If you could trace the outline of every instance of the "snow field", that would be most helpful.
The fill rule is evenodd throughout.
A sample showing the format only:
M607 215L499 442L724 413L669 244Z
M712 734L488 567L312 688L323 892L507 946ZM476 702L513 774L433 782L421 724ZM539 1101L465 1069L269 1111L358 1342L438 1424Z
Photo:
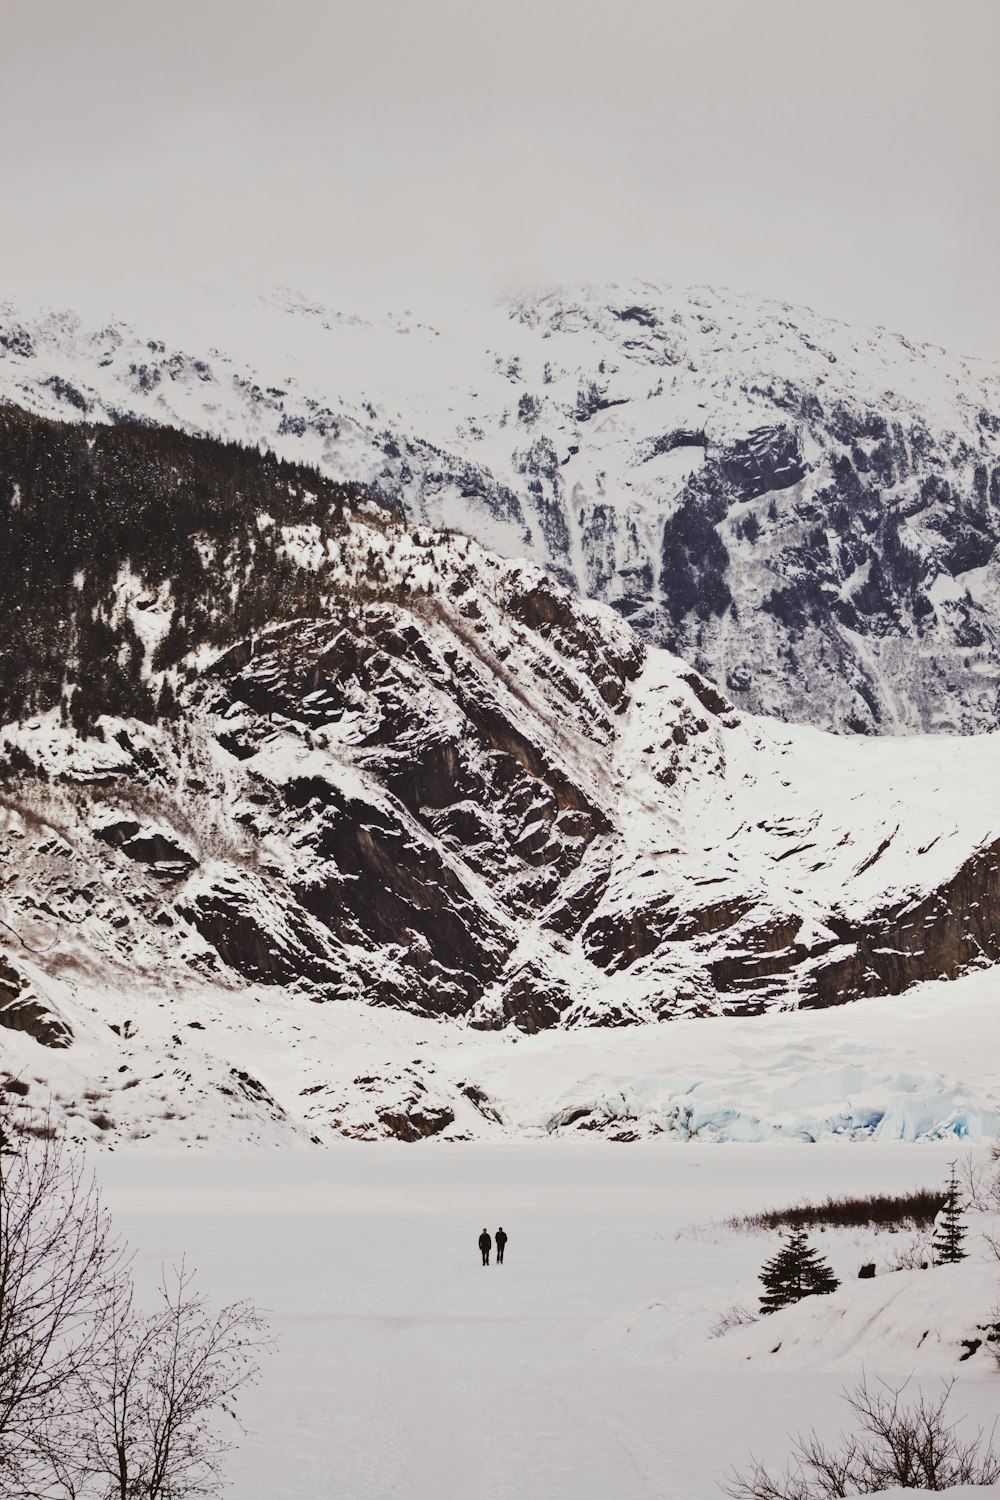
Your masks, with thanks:
M991 969L954 980L915 986L902 996L856 1002L823 1011L774 1013L757 1017L682 1019L637 1027L486 1033L355 1002L305 1006L297 997L258 987L235 993L187 985L117 994L47 981L47 992L74 1020L78 1039L66 1052L42 1048L24 1033L4 1032L0 1064L28 1083L36 1108L51 1096L73 1139L144 1151L238 1149L244 1145L314 1151L313 1138L336 1148L342 1131L380 1130L371 1103L390 1102L418 1078L431 1101L453 1108L456 1120L437 1140L539 1141L557 1132L590 1139L594 1130L625 1137L665 1137L673 1143L950 1140L952 1149L996 1135L1000 1124L1000 1059L996 1050L997 978ZM234 1069L259 1082L268 1097L234 1088ZM463 1084L481 1090L493 1115L483 1114L461 1091ZM88 1096L115 1122L111 1130L92 1123ZM376 1075L382 1091L367 1095L354 1080Z
M950 1500L975 1500L987 1495L996 1495L996 1486L983 1487L972 1485L962 1485L950 1488L947 1492ZM884 1491L870 1497L870 1500L913 1500L914 1495L932 1493L928 1491L915 1491L911 1489L905 1489L893 1488L892 1490Z
M205 1291L218 1300L248 1296L269 1313L280 1344L243 1409L250 1432L231 1464L234 1500L314 1500L333 1493L359 1500L509 1500L530 1495L533 1500L711 1500L723 1475L753 1452L772 1467L785 1461L791 1432L812 1426L835 1440L846 1411L836 1396L866 1373L899 1381L910 1374L936 1392L941 1374L958 1374L952 1413L988 1427L995 1414L1000 1375L983 1351L961 1364L967 1322L996 1305L1000 1266L981 1259L956 1267L854 1280L871 1247L870 1234L829 1232L813 1236L845 1282L840 1292L714 1340L708 1334L719 1313L735 1301L756 1303L758 1269L774 1250L775 1236L732 1234L714 1220L803 1197L939 1184L952 1152L944 1145L842 1147L632 1145L568 1141L453 1146L345 1145L314 1155L108 1155L97 1161L107 1201L135 1249L140 1281L152 1283L161 1261L187 1254ZM483 1224L510 1233L506 1264L482 1269L475 1241Z

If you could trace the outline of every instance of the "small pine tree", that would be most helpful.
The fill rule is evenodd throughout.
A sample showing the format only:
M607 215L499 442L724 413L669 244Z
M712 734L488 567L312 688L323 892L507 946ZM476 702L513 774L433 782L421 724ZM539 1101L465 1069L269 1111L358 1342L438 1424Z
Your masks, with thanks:
M790 1229L786 1242L775 1257L763 1267L759 1277L765 1289L760 1299L762 1313L770 1313L810 1295L831 1293L840 1285L829 1266L808 1243L804 1227Z
M156 716L158 720L171 720L178 717L179 709L173 687L169 678L164 676L157 701Z
M939 1264L955 1263L966 1257L967 1253L962 1245L967 1230L962 1222L955 1165L953 1162L945 1201L936 1224L932 1245L934 1259Z

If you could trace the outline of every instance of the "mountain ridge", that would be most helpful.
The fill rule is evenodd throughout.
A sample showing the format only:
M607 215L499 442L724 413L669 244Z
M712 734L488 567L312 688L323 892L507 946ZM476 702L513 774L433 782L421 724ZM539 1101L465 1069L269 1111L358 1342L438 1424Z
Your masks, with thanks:
M361 483L409 518L469 532L495 551L531 557L577 591L613 605L649 640L685 656L745 709L854 733L977 732L996 724L1000 630L1000 372L884 332L860 331L782 304L699 289L681 293L649 282L515 299L457 332L406 318L364 322L292 294L204 322L203 347L141 336L125 324L5 308L0 316L0 394L40 412L112 421L135 417L235 437L318 465L333 479ZM237 355L214 340L226 333Z
M0 425L0 504L12 550L11 598L56 613L64 633L56 678L49 630L25 631L10 611L4 656L19 652L1 740L0 838L5 866L0 1023L55 1048L75 1045L71 1006L46 1000L46 979L87 987L102 970L112 993L154 980L233 993L270 986L296 1004L356 1001L482 1029L617 1026L675 1016L745 1015L898 993L923 980L958 976L1000 957L1000 832L978 790L997 776L1000 738L859 740L745 715L687 663L643 642L612 609L577 597L532 564L493 556L469 538L410 525L364 495L272 458L164 429L68 425L7 410ZM72 517L70 552L53 537L53 507Z

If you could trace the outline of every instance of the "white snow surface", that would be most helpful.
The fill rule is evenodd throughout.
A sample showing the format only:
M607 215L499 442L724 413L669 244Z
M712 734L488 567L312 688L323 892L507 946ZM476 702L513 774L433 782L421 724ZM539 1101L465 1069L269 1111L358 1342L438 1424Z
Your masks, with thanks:
M455 1122L436 1138L442 1151L454 1141L542 1141L553 1135L585 1138L595 1129L623 1142L661 1136L672 1142L848 1142L983 1141L1000 1133L1000 1059L996 1046L1000 982L990 969L955 981L918 985L900 997L862 1001L824 1011L677 1020L621 1029L554 1030L530 1037L511 1031L485 1033L348 1001L318 1006L260 987L236 992L165 986L158 993L77 991L70 1002L50 978L44 991L78 1028L73 1047L55 1052L16 1032L0 1032L2 1067L29 1084L35 1104L51 1093L71 1136L109 1148L124 1143L144 1151L180 1145L198 1151L252 1145L309 1151L312 1143L334 1146L340 1133L371 1140L383 1133L376 1109L414 1098L452 1109ZM469 1087L486 1101L480 1110Z
M952 1500L974 1500L978 1497L996 1494L996 1486L961 1485L950 1487L948 1493ZM932 1493L931 1491L894 1488L887 1491L881 1491L873 1494L870 1500L913 1500L913 1496Z
M780 301L714 288L639 281L561 288L464 306L429 321L412 312L347 310L328 307L291 288L253 293L215 285L169 284L122 286L115 308L78 285L60 294L9 293L1 311L13 326L19 322L37 344L34 369L13 346L2 352L5 393L44 396L39 379L70 379L74 369L86 378L85 398L100 404L147 399L148 414L173 425L206 425L217 432L246 412L239 388L267 376L275 408L285 396L332 399L346 411L376 406L379 421L403 424L433 443L486 445L513 479L510 444L494 424L516 404L517 386L539 383L549 401L574 394L581 369L605 374L612 402L643 398L646 412L639 427L634 413L611 405L599 415L616 467L604 469L605 477L643 492L631 443L643 434L654 408L658 426L704 428L706 416L748 433L783 411L761 379L807 384L825 396L899 409L914 405L934 412L954 433L975 435L979 407L996 405L1000 374L997 363L956 355L882 329L856 327ZM150 367L164 351L185 361L145 394L134 364L143 352ZM631 302L654 317L656 331L621 317ZM609 331L617 337L615 369L597 370L609 354ZM650 365L664 374L664 390L650 397ZM674 454L669 458L679 480L691 465ZM65 400L51 389L50 409L65 416ZM194 367L201 356L216 361L216 370Z
M962 1485L949 1487L948 1493L952 1500L974 1500L985 1495L996 1495L997 1486ZM872 1494L871 1500L913 1500L914 1496L933 1493L931 1491L895 1488Z
M334 1491L357 1500L510 1500L517 1495L539 1500L717 1500L719 1481L754 1455L772 1469L783 1467L796 1432L814 1428L830 1443L851 1423L839 1395L865 1375L936 1395L943 1377L958 1376L950 1410L964 1434L993 1424L1000 1376L986 1347L961 1358L997 1305L998 1278L977 1221L968 1262L856 1281L859 1265L893 1249L900 1237L860 1230L812 1235L842 1281L841 1289L715 1338L710 1330L732 1303L756 1306L759 1267L775 1252L776 1235L736 1233L717 1222L729 1215L832 1193L898 1190L943 1182L951 1146L872 1146L863 1151L781 1145L673 1150L660 1141L623 1151L605 1142L556 1141L528 1149L512 1142L449 1149L343 1143L330 1153L259 1155L114 1153L97 1162L108 1203L135 1250L141 1286L151 1287L161 1263L186 1254L213 1300L249 1296L269 1314L279 1344L242 1411L250 1432L231 1462L234 1500L311 1500ZM483 1224L509 1234L505 1265L482 1268L475 1241Z

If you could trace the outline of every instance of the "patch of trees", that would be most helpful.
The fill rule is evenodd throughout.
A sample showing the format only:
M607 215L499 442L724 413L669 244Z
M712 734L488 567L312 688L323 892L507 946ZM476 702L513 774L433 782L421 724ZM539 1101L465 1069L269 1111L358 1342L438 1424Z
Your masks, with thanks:
M575 415L578 422L588 421L599 412L621 404L627 404L627 398L608 398L605 388L600 387L596 382L590 381L586 386L578 389L575 404Z
M334 483L315 471L248 447L153 426L67 424L44 419L12 407L0 407L0 550L4 558L4 607L0 620L0 722L61 706L78 731L88 733L102 712L151 720L174 711L171 689L160 703L161 682L151 683L148 667L162 673L199 644L221 644L276 621L318 612L320 591L316 576L278 552L278 527L314 523L325 536L338 533L364 496L355 488ZM154 601L164 584L169 586L171 624L151 663L116 590L125 567ZM265 513L275 525L257 525Z
M681 627L690 612L703 621L724 614L733 601L726 578L730 556L715 525L726 511L713 474L695 476L688 484L685 499L664 523L661 541L661 577L665 606L676 626Z

